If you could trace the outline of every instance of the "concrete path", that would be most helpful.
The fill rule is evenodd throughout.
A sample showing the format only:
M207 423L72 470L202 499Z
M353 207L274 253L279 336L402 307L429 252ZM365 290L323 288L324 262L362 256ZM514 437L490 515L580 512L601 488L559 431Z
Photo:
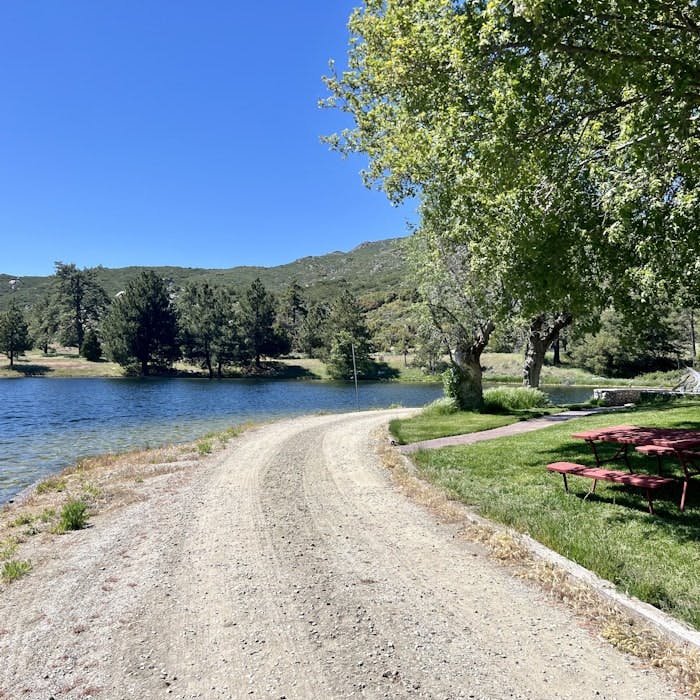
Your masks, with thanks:
M445 437L408 444L400 447L400 451L405 454L410 454L423 449L437 449L449 446L464 445L539 430L565 421L598 413L611 412L611 408L595 408L583 410L568 411L515 423L497 428L471 433Z

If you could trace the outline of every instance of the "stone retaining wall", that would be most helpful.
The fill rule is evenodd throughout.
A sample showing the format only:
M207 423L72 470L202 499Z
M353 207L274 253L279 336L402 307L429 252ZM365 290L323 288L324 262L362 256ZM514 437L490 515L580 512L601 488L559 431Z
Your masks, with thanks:
M615 388L614 388L601 388L593 390L593 398L601 401L604 406L619 406L631 403L638 403L647 400L652 400L656 398L670 398L679 394L670 390L656 389Z

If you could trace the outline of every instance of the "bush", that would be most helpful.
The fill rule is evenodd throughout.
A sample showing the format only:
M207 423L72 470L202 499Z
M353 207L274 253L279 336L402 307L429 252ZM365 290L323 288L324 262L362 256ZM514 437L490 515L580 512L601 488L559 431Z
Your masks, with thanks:
M458 406L454 398L450 397L443 397L432 402L423 408L422 414L432 416L453 414L458 412L459 410Z
M498 387L489 389L484 392L484 411L495 413L505 411L545 407L549 405L549 399L547 395L538 389L522 387Z
M83 344L81 348L80 353L85 359L92 362L96 362L100 360L102 356L102 348L98 338L94 330L91 329L86 332Z
M81 500L70 500L63 508L60 515L59 527L59 531L78 530L85 528L87 521L87 506L85 502Z
M31 564L29 561L21 560L11 560L3 563L1 574L3 580L9 583L18 579L28 573L31 569Z

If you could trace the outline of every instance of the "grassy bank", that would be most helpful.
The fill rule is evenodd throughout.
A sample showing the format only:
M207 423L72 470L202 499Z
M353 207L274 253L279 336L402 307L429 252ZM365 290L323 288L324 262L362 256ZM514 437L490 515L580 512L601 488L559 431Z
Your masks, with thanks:
M622 590L656 606L700 629L700 478L691 481L685 514L679 511L680 485L660 492L655 500L656 516L648 515L644 496L640 491L619 485L600 482L594 495L586 497L590 484L588 480L571 479L569 494L565 494L561 478L544 470L550 461L565 460L593 464L591 449L582 441L569 437L578 430L622 424L691 428L700 430L700 403L686 402L661 408L653 407L577 419L542 431L467 446L420 452L414 457L422 473L457 499L472 506L483 516L529 534L547 546L617 585ZM654 472L656 462L635 453L632 457L634 470ZM675 459L665 461L665 472L679 476L680 470Z
M9 369L9 363L0 364L0 378L37 377L124 377L123 369L115 363L107 361L90 362L79 356L76 350L71 348L63 348L56 352L45 355L40 350L33 350L16 360L14 369ZM584 370L566 365L558 367L547 365L542 370L542 383L552 385L581 386L639 386L672 387L677 384L683 372L656 373L629 379L613 379L598 377ZM289 357L267 362L262 371L251 374L243 370L229 369L225 375L230 378L253 376L286 379L330 380L325 365L319 358ZM383 353L377 353L374 358L383 365L380 377L391 381L441 383L441 375L424 373L420 368L413 365L414 357ZM485 353L482 357L485 382L518 384L522 384L522 356L517 353ZM206 370L181 361L174 366L174 376L207 378Z

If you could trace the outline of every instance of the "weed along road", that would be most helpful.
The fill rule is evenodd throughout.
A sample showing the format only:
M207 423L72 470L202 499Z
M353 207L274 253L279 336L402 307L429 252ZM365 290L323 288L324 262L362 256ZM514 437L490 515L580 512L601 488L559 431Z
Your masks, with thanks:
M537 588L511 576L479 546L455 536L455 526L441 523L397 489L377 450L387 439L378 432L390 419L410 411L399 410L305 417L256 427L231 441L224 449L182 468L156 469L139 482L138 494L93 516L90 528L35 544L30 575L2 587L0 603L0 698L101 698L310 699L345 698L516 699L583 698L653 700L677 697L661 677L613 649Z

